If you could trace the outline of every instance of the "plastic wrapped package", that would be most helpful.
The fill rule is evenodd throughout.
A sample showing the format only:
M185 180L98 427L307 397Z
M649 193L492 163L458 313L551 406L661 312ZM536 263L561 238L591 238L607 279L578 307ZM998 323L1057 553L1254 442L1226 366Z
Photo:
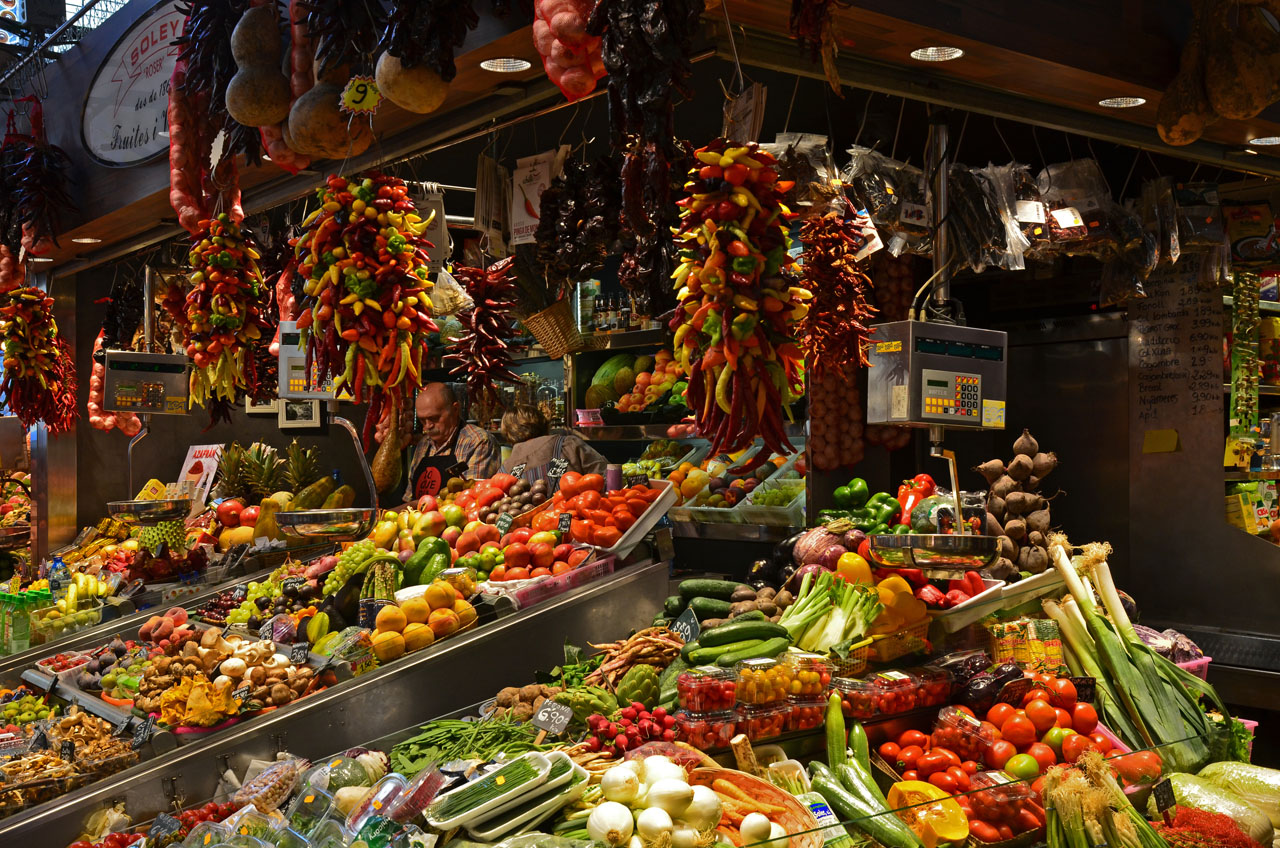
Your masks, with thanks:
M1016 212L1016 189L1012 165L998 166L990 164L979 172L987 180L994 194L994 200L1005 230L1006 251L994 263L1005 270L1023 270L1025 266L1025 254L1031 247L1031 242L1024 234Z
M1136 269L1127 262L1120 260L1114 260L1104 265L1101 282L1099 300L1100 305L1104 307L1123 304L1146 297L1143 280Z
M1139 213L1138 204L1132 199L1128 199L1124 207L1124 216L1121 222L1121 243L1120 248L1123 259L1134 268L1143 280L1158 267L1159 257L1158 236L1146 228L1143 218Z
M1274 827L1280 828L1280 770L1273 769L1247 763L1233 762L1215 762L1202 769L1198 776L1222 788L1233 792L1265 813Z
M838 186L832 183L838 172L831 156L827 136L807 133L778 133L773 144L761 144L761 149L772 154L776 159L779 179L792 181L796 184L788 204L803 217L813 214L825 214L829 206L840 194Z
M926 668L937 668L950 673L955 687L960 688L967 684L971 678L991 667L992 660L989 654L983 649L972 649L950 653L938 658L927 664Z
M992 264L998 266L1002 258L1009 252L1008 235L999 207L997 192L988 174L958 163L952 165L948 173L948 232L953 244L972 270L979 273Z
M1180 245L1183 250L1195 252L1216 249L1226 236L1222 217L1217 183L1207 182L1175 183L1173 190L1177 226Z
M700 666L680 672L676 681L677 693L680 707L694 713L702 713L715 712L732 709L736 700L737 675L734 670L712 666Z
M855 145L848 150L851 160L844 173L843 180L849 187L855 199L867 212L878 227L892 230L897 226L900 198L897 183L899 175L899 163L869 148Z
M677 712L675 728L677 739L703 751L727 747L730 741L737 731L737 713L731 709L712 713Z
M1236 793L1220 787L1210 780L1184 773L1173 773L1167 776L1172 785L1175 798L1179 805L1221 813L1229 817L1253 839L1263 845L1271 845L1274 837L1274 827L1267 814ZM1148 812L1151 817L1157 817L1154 795L1148 800Z
M1021 233L1028 243L1025 254L1038 258L1044 255L1049 248L1051 243L1046 207L1041 197L1040 190L1027 165L1012 163L1006 166L1012 195L1014 218L1017 222Z
M1171 177L1162 177L1150 183L1153 194L1154 207L1159 228L1161 261L1171 264L1178 262L1182 252L1176 217L1176 205L1173 192L1173 181Z
M1115 226L1113 209L1119 209L1112 200L1104 177L1096 161L1092 159L1080 159L1048 166L1039 173L1037 183L1047 208L1051 239L1057 251L1071 255L1086 255L1104 258L1119 252L1119 229Z
M931 736L931 745L935 747L944 747L954 752L963 760L972 760L978 762L985 762L986 751L998 740L993 726L985 726L977 719L954 707L946 707L940 710L934 723Z
M776 737L786 732L790 706L786 703L770 705L747 705L739 709L737 728L739 732L744 734L753 742Z

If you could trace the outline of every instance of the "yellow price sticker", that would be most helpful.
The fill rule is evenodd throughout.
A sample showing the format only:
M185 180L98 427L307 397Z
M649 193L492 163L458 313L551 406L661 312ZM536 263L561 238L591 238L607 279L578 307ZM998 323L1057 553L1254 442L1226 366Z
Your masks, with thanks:
M366 114L374 114L381 102L382 97L374 78L366 76L355 76L349 80L342 93L340 106L342 110L349 113Z

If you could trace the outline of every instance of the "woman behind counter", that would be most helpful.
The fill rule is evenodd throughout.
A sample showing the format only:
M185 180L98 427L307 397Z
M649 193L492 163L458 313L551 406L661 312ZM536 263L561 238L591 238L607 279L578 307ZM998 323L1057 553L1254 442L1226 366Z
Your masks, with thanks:
M568 469L584 474L591 473L605 474L608 461L578 436L570 434L549 435L549 424L542 412L536 406L520 404L503 414L500 430L504 440L514 445L504 467L506 471L524 464L523 478L531 482L546 478L550 463L557 458L564 459L568 464Z

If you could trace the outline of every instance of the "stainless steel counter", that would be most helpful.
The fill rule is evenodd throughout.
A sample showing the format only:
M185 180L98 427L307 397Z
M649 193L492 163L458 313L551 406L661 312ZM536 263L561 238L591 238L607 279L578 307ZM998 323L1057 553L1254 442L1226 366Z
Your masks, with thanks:
M404 658L388 666L196 742L0 822L0 845L60 845L74 841L86 816L104 805L122 801L136 822L169 807L170 798L180 796L192 802L213 796L220 773L229 767L241 772L253 758L270 758L284 748L302 757L317 758L376 739L493 696L502 686L531 682L534 669L553 667L563 661L563 644L610 641L648 624L660 610L667 588L667 561L631 565L614 575Z

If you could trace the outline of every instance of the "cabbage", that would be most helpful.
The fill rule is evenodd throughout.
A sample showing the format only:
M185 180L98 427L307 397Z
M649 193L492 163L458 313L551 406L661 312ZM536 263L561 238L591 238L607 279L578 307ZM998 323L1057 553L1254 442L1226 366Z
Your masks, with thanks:
M1280 827L1280 770L1240 762L1218 762L1201 769L1199 776L1226 790L1233 792L1265 813L1274 827Z
M1182 773L1173 773L1167 776L1172 785L1176 801L1179 805L1221 813L1231 818L1254 840L1264 845L1272 845L1274 833L1273 826L1266 814L1237 794L1198 776ZM1159 817L1153 796L1148 803L1148 817L1154 819Z

